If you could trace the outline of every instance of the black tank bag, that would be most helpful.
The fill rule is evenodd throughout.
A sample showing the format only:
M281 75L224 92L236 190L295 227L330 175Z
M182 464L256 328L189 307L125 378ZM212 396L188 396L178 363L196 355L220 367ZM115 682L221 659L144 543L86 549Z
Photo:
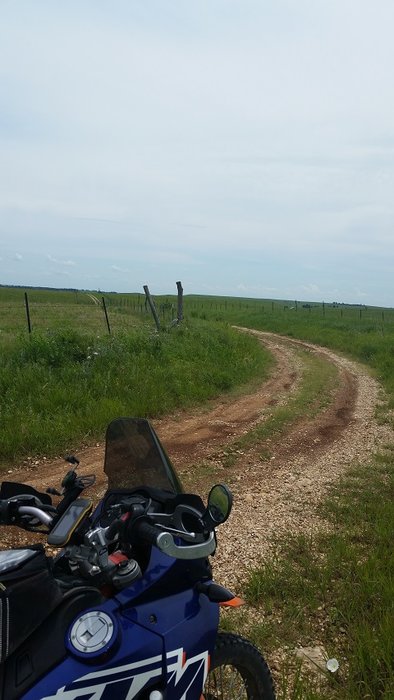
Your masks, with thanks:
M62 599L62 593L49 568L43 545L35 545L30 547L4 551L0 551L0 663L4 661L42 622L52 611Z

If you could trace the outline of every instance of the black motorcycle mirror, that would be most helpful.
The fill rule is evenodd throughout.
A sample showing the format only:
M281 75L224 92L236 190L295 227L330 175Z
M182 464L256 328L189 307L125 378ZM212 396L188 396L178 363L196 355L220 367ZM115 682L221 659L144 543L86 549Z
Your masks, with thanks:
M232 494L228 487L224 484L217 484L212 487L208 497L208 505L203 517L204 524L207 528L211 529L225 522L228 518L232 509L233 498Z

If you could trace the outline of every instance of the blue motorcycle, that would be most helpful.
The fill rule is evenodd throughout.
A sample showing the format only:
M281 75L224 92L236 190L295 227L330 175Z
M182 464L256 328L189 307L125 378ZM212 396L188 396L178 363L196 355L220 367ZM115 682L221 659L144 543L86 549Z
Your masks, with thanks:
M224 484L215 485L210 492L206 508L198 495L185 493L155 431L146 419L118 418L107 428L104 470L108 478L108 488L95 510L91 499L80 496L92 479L77 476L75 463L64 479L62 498L55 507L50 496L20 483L3 482L0 491L0 524L18 526L34 532L45 532L51 548L58 548L58 555L49 558L41 544L0 552L0 700L209 700L228 700L236 698L275 700L270 669L255 646L237 635L218 632L220 606L236 606L243 601L213 581L209 557L216 549L215 529L229 517L233 496Z

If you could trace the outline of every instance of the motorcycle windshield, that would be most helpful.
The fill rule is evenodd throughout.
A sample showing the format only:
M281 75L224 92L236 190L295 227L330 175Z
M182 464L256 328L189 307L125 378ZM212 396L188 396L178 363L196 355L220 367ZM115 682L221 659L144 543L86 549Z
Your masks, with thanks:
M174 494L182 493L183 489L172 465L153 428L146 419L134 418L117 418L109 424L106 434L106 446L104 470L108 478L108 489L127 489L132 490L142 486L163 489Z

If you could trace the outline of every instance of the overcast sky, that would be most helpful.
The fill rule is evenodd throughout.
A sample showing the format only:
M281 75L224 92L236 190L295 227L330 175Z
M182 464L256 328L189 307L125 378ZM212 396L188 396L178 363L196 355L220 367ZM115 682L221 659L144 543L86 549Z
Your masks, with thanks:
M140 292L147 283L153 293L176 293L175 281L181 280L186 293L350 302L394 306L394 0L211 0L0 0L0 283Z

